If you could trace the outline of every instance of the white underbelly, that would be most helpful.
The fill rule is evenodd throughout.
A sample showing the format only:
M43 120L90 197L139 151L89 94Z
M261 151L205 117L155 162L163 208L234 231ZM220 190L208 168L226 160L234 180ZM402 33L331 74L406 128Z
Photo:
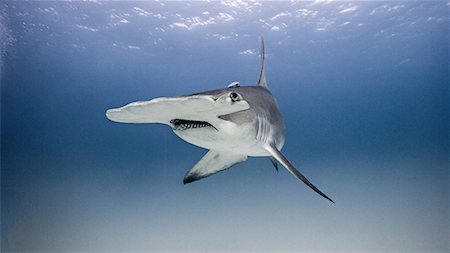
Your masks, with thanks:
M271 155L264 149L264 144L256 139L257 132L252 124L245 124L238 126L232 123L228 124L223 124L217 129L210 127L196 128L185 130L173 130L179 137L187 142L200 147L211 150L227 152L227 153L242 154L250 156L267 156Z

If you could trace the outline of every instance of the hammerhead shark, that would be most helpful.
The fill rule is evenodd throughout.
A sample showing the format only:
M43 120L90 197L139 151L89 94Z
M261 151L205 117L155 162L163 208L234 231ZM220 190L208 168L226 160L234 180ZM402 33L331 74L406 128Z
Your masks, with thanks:
M248 156L259 157L269 157L278 171L278 161L292 174L321 196L334 203L334 201L324 194L299 172L285 157L280 151L285 143L285 126L277 104L267 86L265 71L265 56L264 41L261 36L259 40L260 48L260 64L259 79L256 86L242 86L237 82L233 82L226 88L207 91L184 96L154 98L148 101L140 101L131 103L119 108L106 110L106 117L113 121L123 123L159 123L169 125L176 135L187 142L209 150L184 177L184 184L204 178L229 168L238 163L245 161Z

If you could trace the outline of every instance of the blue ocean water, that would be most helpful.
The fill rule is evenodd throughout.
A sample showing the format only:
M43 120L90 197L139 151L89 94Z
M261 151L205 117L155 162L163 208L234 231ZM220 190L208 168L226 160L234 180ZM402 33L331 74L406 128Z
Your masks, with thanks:
M1 86L1 252L109 252L114 251L169 252L449 252L448 92L449 1L311 1L253 2L231 1L195 2L52 2L1 1L0 6ZM207 152L177 138L169 127L155 124L117 124L106 119L104 110L140 100L179 95L225 87L234 80L246 85L255 85L259 76L258 38L264 36L266 44L266 74L269 88L277 100L287 128L287 140L282 152L309 179L337 203L332 205L282 169L277 173L267 158L251 158L227 171L188 185L182 183L183 175Z

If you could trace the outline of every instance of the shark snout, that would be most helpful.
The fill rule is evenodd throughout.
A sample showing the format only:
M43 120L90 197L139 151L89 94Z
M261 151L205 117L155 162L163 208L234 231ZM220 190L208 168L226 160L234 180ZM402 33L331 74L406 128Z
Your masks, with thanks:
M120 116L121 116L120 110L116 109L108 109L105 114L106 114L106 117L110 120L116 122L120 122L121 118Z

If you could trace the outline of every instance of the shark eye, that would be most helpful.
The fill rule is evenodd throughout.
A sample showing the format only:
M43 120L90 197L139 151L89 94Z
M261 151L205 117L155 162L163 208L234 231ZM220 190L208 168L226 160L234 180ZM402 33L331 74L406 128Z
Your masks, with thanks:
M239 100L239 95L235 92L231 92L230 95L231 100L234 102Z

